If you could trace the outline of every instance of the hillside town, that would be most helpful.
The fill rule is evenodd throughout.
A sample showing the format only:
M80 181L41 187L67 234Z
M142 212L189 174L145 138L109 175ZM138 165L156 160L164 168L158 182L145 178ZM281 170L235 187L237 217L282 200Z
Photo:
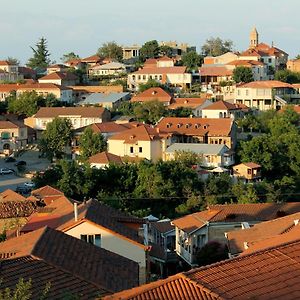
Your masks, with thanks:
M80 57L76 51L67 53L58 61L52 61L49 51L51 44L42 36L32 48L32 57L23 65L17 57L0 57L0 299L102 299L106 300L281 299L300 299L300 200L300 54L294 58L274 43L268 44L266 34L255 27L244 33L249 43L237 50L230 39L210 38L200 48L185 42L151 40L139 45L121 45L114 41L104 43L87 57Z

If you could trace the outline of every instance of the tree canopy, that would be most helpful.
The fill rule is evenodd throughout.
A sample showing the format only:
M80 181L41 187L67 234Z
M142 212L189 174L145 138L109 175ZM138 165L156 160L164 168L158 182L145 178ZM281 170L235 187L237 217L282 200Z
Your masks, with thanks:
M233 50L233 42L230 40L223 40L220 38L219 37L215 38L211 37L212 38L207 39L205 43L202 47L202 52L203 56L218 56L223 54L227 52L229 52Z
M70 145L72 136L72 125L69 119L55 117L53 121L48 123L45 131L44 131L40 140L39 146L42 152L45 153L48 158L52 160L54 158L61 158L65 152L65 147Z
M138 121L154 124L163 116L165 115L166 111L165 107L163 103L156 100L152 100L154 101L148 101L135 106L133 112Z
M237 66L233 71L233 80L237 83L242 83L240 82L246 83L251 82L255 79L253 77L252 69L244 66Z
M151 58L156 58L158 57L160 48L158 43L157 40L152 40L147 42L141 47L140 52L140 56L142 60L145 60Z
M189 71L193 71L197 70L200 65L201 65L202 57L194 51L189 51L191 52L184 53L182 56L182 62L184 66L186 66Z
M296 72L293 72L289 70L278 70L275 74L274 79L277 80L288 83L292 84L295 83L299 83L300 81L300 73Z
M16 58L8 56L6 60L12 65L18 65L16 66L20 65L20 60Z
M50 61L49 56L50 58L50 54L47 48L47 40L43 37L37 42L36 47L36 48L31 47L31 48L33 52L33 57L28 60L27 66L33 68L45 68L49 65Z
M94 133L91 127L87 127L84 131L79 140L80 154L81 157L83 161L86 161L89 157L98 153L106 150L107 144L102 134L96 133Z
M73 59L80 59L79 55L78 55L73 52L70 52L65 54L61 57L61 61L65 63Z
M116 42L112 41L102 44L102 46L98 49L97 53L100 57L107 58L112 59L110 60L122 61L123 57L123 52L122 47L117 44Z
M141 93L150 88L155 87L160 87L164 88L164 86L159 82L153 79L149 79L146 83L142 84L139 85L139 90L138 88L139 93Z

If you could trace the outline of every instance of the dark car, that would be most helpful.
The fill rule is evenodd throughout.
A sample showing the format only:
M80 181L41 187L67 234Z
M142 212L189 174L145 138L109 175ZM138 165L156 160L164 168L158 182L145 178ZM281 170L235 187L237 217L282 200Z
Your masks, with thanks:
M19 161L14 165L17 166L25 166L26 165L26 161Z
M3 160L8 163L11 162L15 162L16 160L16 159L12 157L8 157Z

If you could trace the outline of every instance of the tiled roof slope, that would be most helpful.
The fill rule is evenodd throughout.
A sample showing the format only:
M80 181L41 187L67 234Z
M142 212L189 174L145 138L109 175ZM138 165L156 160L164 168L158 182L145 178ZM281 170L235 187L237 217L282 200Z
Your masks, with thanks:
M265 81L255 81L239 85L238 88L259 88L264 89L269 88L267 89L276 88L295 88L291 84L279 81L273 80L267 80Z
M48 185L47 185L40 188L36 189L31 192L32 195L38 195L39 197L50 196L61 196L65 194L59 190L52 187Z
M170 102L172 98L172 96L166 92L166 91L159 87L152 87L139 94L135 96L131 99L131 102L142 102L156 100L163 102Z
M24 202L18 201L8 201L6 202L0 202L0 219L9 218L23 217L27 217L31 215L34 211L36 209L36 205L33 202L29 201L22 201Z
M259 222L271 220L285 215L289 215L300 211L300 202L294 202L292 203L269 203L247 204L237 204L217 205L213 205L209 206L207 210L188 215L173 221L174 225L188 233L198 229L204 226L209 222Z
M121 157L114 154L107 152L109 151L103 151L105 152L98 153L92 156L88 159L89 163L102 164L107 164L111 163L122 164L122 160Z
M105 110L103 107L43 107L39 109L39 111L35 114L34 118L52 118L62 116L79 116L89 118L97 118L101 117Z
M227 237L229 249L231 254L237 254L242 252L246 249L244 244L247 243L247 247L252 248L252 245L258 242L263 241L271 237L280 235L282 237L286 232L295 227L295 221L300 219L300 212L294 214L268 221L257 224L250 228L238 230L227 232Z
M204 103L207 99L205 98L175 98L172 103L168 106L168 109L176 109L180 107L196 108L199 106L203 105Z
M38 230L4 242L0 244L0 258L7 259L30 257L35 260L37 259L54 268L58 271L69 274L78 279L93 285L97 287L99 291L105 292L114 291L118 291L138 285L138 264L128 259L106 250L95 246L63 233L47 227ZM60 281L61 287L68 286L70 290L75 287L63 278L59 277L53 277L51 281L55 282ZM27 274L19 268L18 272L18 276L27 278ZM40 270L34 269L36 273ZM90 292L87 289L86 293Z
M54 72L40 78L39 80L77 80L77 76L72 73L64 72Z
M221 100L216 102L215 102L208 106L202 109L205 110L238 110L239 108L234 104Z
M0 193L0 202L17 201L22 201L26 200L26 198L10 189L8 189Z
M139 244L143 247L143 240L138 235L137 231L125 225L124 223L143 223L143 220L129 215L122 212L93 199L92 199L78 206L78 222L74 221L74 215L70 212L69 216L66 216L66 222L57 229L64 230L72 227L82 220L86 220L112 231L129 239ZM58 211L56 209L56 214Z
M173 299L188 300L237 299L236 300L256 299L265 300L273 299L291 300L300 298L300 240L298 240L262 251L257 252L204 267L196 269L170 277L166 280L162 280L129 290L118 293L104 298L106 300L137 300L141 299L154 300L169 300Z

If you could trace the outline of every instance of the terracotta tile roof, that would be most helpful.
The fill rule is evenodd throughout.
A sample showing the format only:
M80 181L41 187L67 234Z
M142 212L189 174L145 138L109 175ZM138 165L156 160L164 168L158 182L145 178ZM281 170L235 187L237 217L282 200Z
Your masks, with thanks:
M233 71L223 66L206 66L199 68L200 77L201 76L231 76L233 73Z
M260 88L262 89L267 88L271 89L272 88L294 88L293 85L279 81L273 80L269 80L265 81L254 81L252 82L239 85L238 88Z
M26 198L21 195L10 189L8 189L0 193L0 202L17 201L26 201Z
M60 221L61 215L52 214L48 215L49 214L43 215L38 214L40 213L33 213L29 218L27 223L21 228L20 233L23 234L34 231L43 227L47 226L54 229L58 227L60 225Z
M179 66L175 66L173 67L149 67L141 69L133 73L131 73L132 75L145 74L182 74L186 73L186 67Z
M163 299L164 300L195 300L234 299L238 300L255 299L282 299L286 300L298 299L300 296L299 283L300 285L300 241L298 240L277 247L232 259L227 260L211 265L175 275L164 280L160 280L155 282L105 297L104 300L138 300L142 299L153 300Z
M261 61L249 60L235 60L226 64L228 65L239 66L243 66L250 67L259 65L260 66L264 66L264 63L260 62Z
M70 88L63 86L51 83L25 83L27 84L22 84L18 85L17 90L20 91L24 91L41 90L71 90Z
M250 228L238 230L227 232L227 237L229 249L232 255L238 254L244 251L248 248L252 249L252 245L278 235L282 236L288 231L295 226L295 221L300 219L300 213L296 213L287 216L264 222L257 224Z
M0 84L0 91L3 92L9 93L10 92L15 91L19 88L19 84Z
M74 219L73 209L70 214L66 216L66 222L57 228L64 231L75 226L83 220L89 221L106 229L124 237L138 244L142 247L144 247L142 238L139 236L137 231L125 225L124 223L135 223L140 224L144 223L144 220L134 217L115 209L95 200L90 200L78 206L78 219L77 223ZM56 209L56 214L58 211Z
M122 160L121 157L114 154L107 152L109 151L103 151L105 152L98 153L90 157L88 160L90 164L107 164L111 163L122 164Z
M188 215L172 221L173 224L184 231L190 233L204 226L209 222L235 222L239 223L244 222L260 222L275 219L282 216L300 212L300 202L293 202L289 203L268 203L246 204L237 204L215 205L209 206L207 210Z
M252 169L255 168L261 168L261 165L257 164L253 162L245 162L247 163L242 163L238 165L233 166L235 167L239 167L239 166L243 165L247 167Z
M156 128L153 128L149 126L144 125L140 125L140 126L122 132L112 136L107 139L110 140L124 140L124 143L132 144L137 142L138 141L151 141L155 139L159 139L160 138L160 134Z
M92 128L94 132L101 133L116 133L124 131L129 129L135 127L134 124L129 123L125 124L118 124L114 122L105 122L101 123L96 123L91 125L91 129Z
M103 114L105 110L103 107L41 107L37 113L35 114L35 118L52 118L60 116L64 117L71 116L77 116L89 118L100 118Z
M13 129L18 128L23 128L26 126L24 125L19 125L11 121L4 121L0 120L0 129L10 129L15 128Z
M202 105L207 99L205 98L174 98L172 102L168 107L168 109L176 109L182 107L192 108L193 109L198 107Z
M5 202L0 202L0 219L11 218L23 217L27 217L31 215L34 211L36 209L36 205L33 202L29 201L22 201L24 202L18 201L7 201Z
M81 62L85 62L87 63L91 62L95 63L101 61L101 58L97 55L94 55L81 59Z
M0 256L6 260L1 262L0 271L1 278L5 278L2 286L12 286L12 280L17 281L20 277L27 279L33 274L33 286L38 286L41 292L41 286L49 281L51 282L50 295L54 292L54 297L48 297L52 299L60 299L57 294L68 288L70 292L81 291L80 299L94 299L95 292L99 292L103 295L114 291L118 291L138 285L138 264L128 259L103 249L95 246L63 233L47 227L33 232L22 235L16 238L11 239L0 244ZM12 268L8 268L10 262L15 265L14 271L17 269L19 271L14 273ZM20 263L25 257L30 259L25 265ZM11 279L10 281L6 280L8 274ZM43 262L44 268L39 268ZM92 296L88 296L92 290Z
M159 87L152 87L154 88L150 88L139 94L135 96L131 99L131 102L143 102L156 100L162 102L170 102L172 98L172 96L166 92L166 91Z
M39 77L39 81L48 80L77 80L78 78L77 76L71 73L65 72L54 72L40 78Z
M207 134L211 136L229 136L231 133L232 127L234 123L232 119L226 118L222 119L200 118L194 117L196 118L185 118L169 117L165 117L160 120L156 126L162 132L185 135L194 135L194 136Z
M50 196L61 196L65 194L59 190L52 187L48 185L47 185L40 188L34 190L30 193L33 195L41 197Z
M49 65L47 68L47 69L56 68L66 68L67 66L63 64L51 64L53 65Z
M221 100L216 102L215 102L209 105L202 109L205 110L234 110L238 110L238 107L234 104Z
M0 60L0 66L7 66L12 65L6 60Z

